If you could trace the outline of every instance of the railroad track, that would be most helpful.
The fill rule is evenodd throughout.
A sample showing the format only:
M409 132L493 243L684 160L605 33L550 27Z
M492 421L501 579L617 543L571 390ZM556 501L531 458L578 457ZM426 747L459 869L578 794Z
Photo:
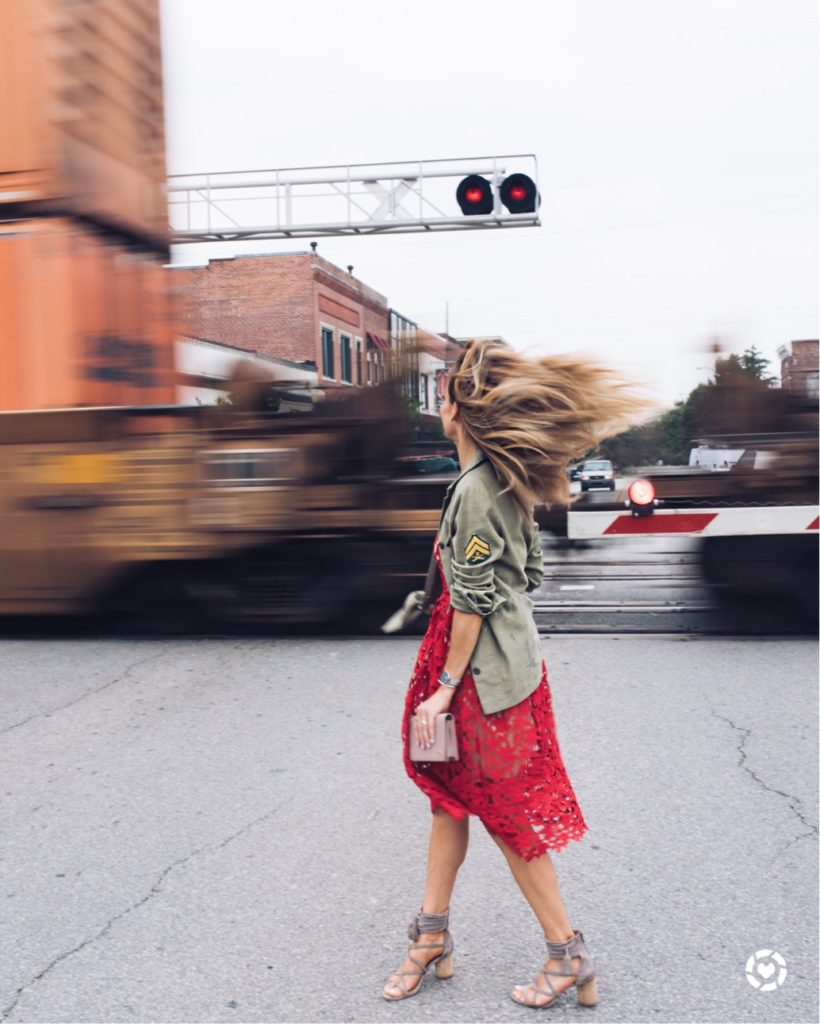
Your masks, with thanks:
M554 560L546 562L543 586L533 594L535 622L540 635L635 635L725 637L815 635L816 623L809 628L789 604L778 599L719 607L711 590L701 579L698 562L690 558L660 559L637 559L561 562Z
M598 602L539 602L534 605L534 616L538 632L543 635L560 634L721 634L727 632L717 618L717 607L706 603L682 603L672 602L657 604L624 601L620 602L602 601Z
M669 558L668 553L648 554L643 552L643 557L619 559L545 560L543 584L534 597L534 617L540 634L719 634L723 630L716 614L718 610L703 584L698 560L682 553ZM664 601L661 594L675 595Z

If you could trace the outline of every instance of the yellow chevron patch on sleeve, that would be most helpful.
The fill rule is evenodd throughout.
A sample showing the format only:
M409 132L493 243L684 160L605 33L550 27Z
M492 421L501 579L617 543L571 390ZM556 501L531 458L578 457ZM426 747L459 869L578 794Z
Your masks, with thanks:
M490 557L490 547L487 541L479 535L473 534L467 543L465 550L466 559L469 564L479 564Z

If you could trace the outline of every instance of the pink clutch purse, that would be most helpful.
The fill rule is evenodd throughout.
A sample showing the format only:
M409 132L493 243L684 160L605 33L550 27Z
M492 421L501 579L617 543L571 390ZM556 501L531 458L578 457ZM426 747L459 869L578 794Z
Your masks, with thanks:
M458 760L458 754L454 715L449 712L443 712L436 716L434 739L433 745L426 749L419 746L416 740L414 726L410 723L409 750L410 760L425 762L450 761Z

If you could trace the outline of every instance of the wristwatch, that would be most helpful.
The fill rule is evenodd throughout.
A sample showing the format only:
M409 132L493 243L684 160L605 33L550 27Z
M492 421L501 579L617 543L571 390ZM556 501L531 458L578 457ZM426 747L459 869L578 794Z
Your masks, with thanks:
M441 685L456 688L462 680L453 678L445 668L441 674L438 681Z

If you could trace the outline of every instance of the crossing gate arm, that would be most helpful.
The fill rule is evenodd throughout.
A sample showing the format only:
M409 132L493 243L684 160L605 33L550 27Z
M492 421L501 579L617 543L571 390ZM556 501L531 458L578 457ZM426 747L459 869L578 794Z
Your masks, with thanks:
M820 508L816 505L799 506L762 506L752 507L681 509L658 509L647 515L634 515L628 508L621 511L569 511L567 517L567 536L572 539L603 539L636 536L686 536L691 537L745 535L817 534L820 517Z

